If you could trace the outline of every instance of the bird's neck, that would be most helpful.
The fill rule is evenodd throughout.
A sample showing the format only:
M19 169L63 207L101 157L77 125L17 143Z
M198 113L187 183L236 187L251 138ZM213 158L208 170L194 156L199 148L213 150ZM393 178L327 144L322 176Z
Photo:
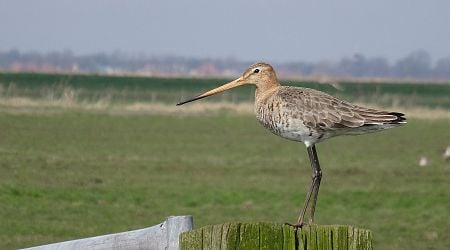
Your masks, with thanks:
M256 86L255 95L255 99L256 103L258 103L264 100L274 92L280 85L277 80L272 82L269 82L263 85L258 85Z

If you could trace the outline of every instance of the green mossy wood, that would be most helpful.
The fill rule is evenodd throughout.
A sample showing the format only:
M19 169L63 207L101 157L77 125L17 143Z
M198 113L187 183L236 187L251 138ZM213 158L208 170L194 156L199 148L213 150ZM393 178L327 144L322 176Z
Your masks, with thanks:
M198 229L185 232L180 235L180 250L203 249L220 250L231 249L255 249L308 250L318 249L329 250L338 250L348 249L352 250L361 249L373 249L372 241L373 237L371 231L363 229L359 229L352 226L328 225L316 225L306 226L302 229L296 230L290 226L277 223L227 223L219 225L206 226Z

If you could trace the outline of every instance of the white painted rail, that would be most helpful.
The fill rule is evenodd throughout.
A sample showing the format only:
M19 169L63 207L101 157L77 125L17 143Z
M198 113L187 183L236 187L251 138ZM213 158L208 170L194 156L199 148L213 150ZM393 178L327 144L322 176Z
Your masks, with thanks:
M83 249L91 250L110 249L118 249L125 250L138 249L161 250L178 250L179 242L179 235L183 232L193 229L193 220L192 216L188 215L186 216L173 216L169 217L163 222L154 226L142 229L93 237L56 243L28 248L28 250L50 250Z

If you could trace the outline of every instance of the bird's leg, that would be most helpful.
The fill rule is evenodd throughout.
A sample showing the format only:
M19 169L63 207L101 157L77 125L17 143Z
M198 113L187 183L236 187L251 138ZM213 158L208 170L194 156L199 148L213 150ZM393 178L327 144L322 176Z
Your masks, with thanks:
M298 227L302 227L304 224L304 216L307 209L310 201L311 195L313 193L314 187L314 180L312 180L310 187L305 199L302 209L301 209L299 217L296 224L294 224L291 226Z
M313 172L311 184L309 190L305 199L304 204L300 212L300 214L296 224L291 226L298 227L302 227L304 224L304 216L309 205L312 194L313 196L313 202L310 208L311 212L310 223L313 223L314 219L314 215L317 199L320 182L322 174L321 171L316 151L314 144L313 146L307 147L308 153L310 159L311 165Z
M310 209L310 218L309 222L311 225L314 221L314 217L315 211L318 195L322 174L316 150L314 144L312 147L308 147L308 153L310 158L312 170L313 170L313 177L312 177L314 185L312 197L313 198L312 203Z

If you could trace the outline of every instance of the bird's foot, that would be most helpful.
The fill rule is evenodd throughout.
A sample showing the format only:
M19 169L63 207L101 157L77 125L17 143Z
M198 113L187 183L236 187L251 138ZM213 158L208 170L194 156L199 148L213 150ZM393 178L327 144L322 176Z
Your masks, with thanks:
M301 229L302 227L307 225L307 223L302 222L304 221L300 221L294 224L289 223L285 223L283 224L288 225L295 228L296 229L300 228Z

